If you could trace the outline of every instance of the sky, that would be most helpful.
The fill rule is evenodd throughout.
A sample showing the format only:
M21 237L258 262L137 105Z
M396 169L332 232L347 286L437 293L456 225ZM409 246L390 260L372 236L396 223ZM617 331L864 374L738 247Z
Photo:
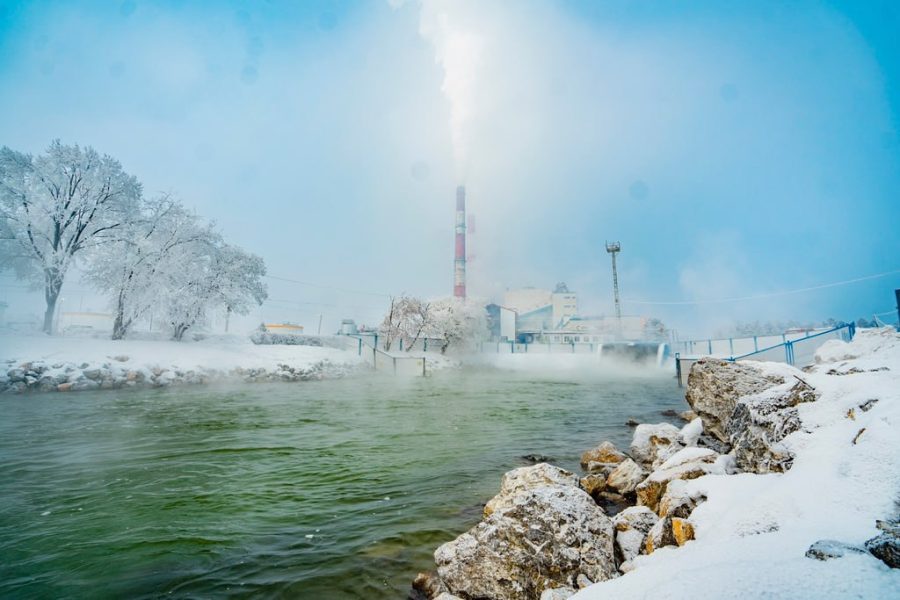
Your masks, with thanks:
M328 331L344 317L373 325L384 311L388 295L406 293L432 298L451 294L455 187L466 184L471 217L469 294L498 301L506 288L566 284L578 293L582 313L609 314L613 311L610 261L603 243L618 240L623 313L657 316L686 336L711 334L736 321L852 319L894 309L893 289L900 288L900 68L900 7L892 2L731 2L408 0L29 2L0 1L0 145L38 154L54 139L91 146L115 157L144 184L145 194L170 192L220 226L227 238L266 259L271 300L247 320L291 320L315 331L320 314ZM69 282L69 303L98 303L81 283ZM892 272L886 276L785 295L779 293ZM24 293L6 276L0 296L15 300Z

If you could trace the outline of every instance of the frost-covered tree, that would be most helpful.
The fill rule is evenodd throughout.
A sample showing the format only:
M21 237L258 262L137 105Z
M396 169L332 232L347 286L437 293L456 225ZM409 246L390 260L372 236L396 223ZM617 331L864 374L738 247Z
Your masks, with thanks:
M179 262L191 253L179 252L180 248L191 245L215 244L217 239L211 225L203 225L196 215L187 210L177 201L167 195L143 202L138 217L125 224L116 240L103 246L93 255L87 270L87 278L98 289L111 294L111 305L114 312L112 339L123 339L132 326L165 296L164 291L169 283L175 280L172 271L179 272L183 267Z
M392 297L390 307L381 324L379 330L383 340L385 350L389 351L396 340L401 340L407 351L411 350L418 339L424 335L430 323L430 305L421 299L410 296L403 295L397 298Z
M444 353L453 346L458 348L473 344L486 338L488 334L487 314L484 306L477 302L456 298L447 298L430 303L430 320L428 330L428 336L441 339L441 352Z
M180 340L190 328L204 321L209 311L214 308L221 307L238 314L247 314L253 305L261 305L267 296L266 285L261 281L266 271L263 259L226 243L217 238L199 243L187 244L174 250L170 256L180 268L168 270L168 276L164 286L166 297L163 304L167 321L171 326L173 339Z
M124 172L119 162L107 155L102 156L90 147L68 146L57 141L53 142L44 154L34 157L3 147L0 151L0 269L13 269L17 276L43 288L46 305L43 328L46 333L52 333L55 308L65 278L77 257L117 238L124 226L135 215L142 188L136 179Z

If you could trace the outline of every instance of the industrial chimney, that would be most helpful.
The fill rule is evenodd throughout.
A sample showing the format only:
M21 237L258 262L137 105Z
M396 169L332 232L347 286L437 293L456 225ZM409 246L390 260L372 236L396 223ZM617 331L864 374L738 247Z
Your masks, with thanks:
M460 298L466 298L466 225L465 202L465 186L458 186L457 192L455 240L454 283L454 296Z

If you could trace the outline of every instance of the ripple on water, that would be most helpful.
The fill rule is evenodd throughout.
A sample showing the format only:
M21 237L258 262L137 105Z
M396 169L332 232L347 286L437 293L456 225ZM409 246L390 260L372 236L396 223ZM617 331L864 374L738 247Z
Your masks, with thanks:
M487 371L408 381L380 378L359 378L298 384L260 384L226 388L190 388L2 398L4 418L0 423L0 596L85 596L102 589L111 596L136 597L180 596L337 597L402 598L416 572L430 568L433 549L479 521L484 502L496 492L502 472L520 466L526 453L554 456L562 467L577 468L579 452L606 438L626 446L631 434L625 420L660 421L659 411L686 406L671 377L612 380L558 381Z

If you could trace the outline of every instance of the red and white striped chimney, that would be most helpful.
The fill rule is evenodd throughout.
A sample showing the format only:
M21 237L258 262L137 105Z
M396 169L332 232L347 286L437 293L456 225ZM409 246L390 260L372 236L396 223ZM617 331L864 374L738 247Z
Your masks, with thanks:
M457 190L456 221L455 234L456 232L455 249L454 274L454 296L460 298L466 298L466 226L465 203L465 186L458 186Z

